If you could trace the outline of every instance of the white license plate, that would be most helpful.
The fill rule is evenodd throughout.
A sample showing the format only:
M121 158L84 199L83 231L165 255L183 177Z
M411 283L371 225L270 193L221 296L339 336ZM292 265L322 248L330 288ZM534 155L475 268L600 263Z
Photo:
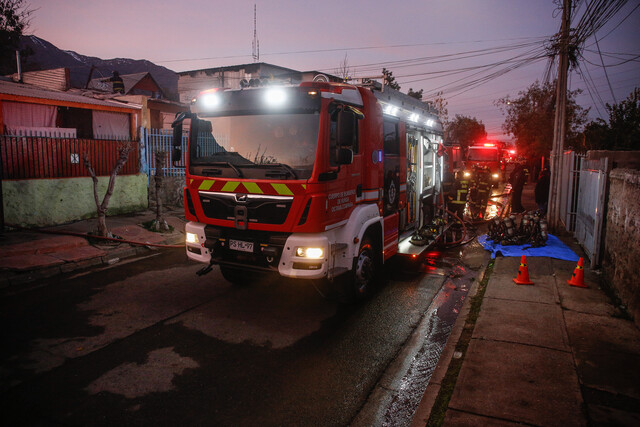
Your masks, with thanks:
M236 240L229 240L229 245L230 249L238 251L247 252L253 252L253 242L240 241Z

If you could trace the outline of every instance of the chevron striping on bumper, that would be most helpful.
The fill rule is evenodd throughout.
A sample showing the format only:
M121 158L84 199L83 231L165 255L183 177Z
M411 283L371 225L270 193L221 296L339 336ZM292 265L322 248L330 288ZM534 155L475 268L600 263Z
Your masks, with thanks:
M294 194L289 188L286 184L281 184L271 183L272 186L276 191L279 195L284 195L291 196Z
M244 182L243 184L247 191L252 194L264 194L264 193L257 183L253 182Z
M227 192L234 192L236 189L240 184L240 182L231 182L232 181L225 183L225 184L220 191Z
M206 191L208 190L212 187L215 182L215 180L204 180L197 189Z

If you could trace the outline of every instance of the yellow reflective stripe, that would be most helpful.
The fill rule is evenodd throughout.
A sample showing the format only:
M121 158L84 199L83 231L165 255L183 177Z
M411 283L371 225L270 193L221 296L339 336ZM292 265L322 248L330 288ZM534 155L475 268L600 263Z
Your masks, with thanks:
M307 185L305 184L301 184L304 190L305 189L306 191Z
M293 195L293 193L288 187L286 184L279 184L271 183L272 186L276 191L279 195Z
M221 191L226 192L233 192L240 184L240 182L228 182L222 187Z
M244 186L247 190L249 193L256 194L263 194L263 192L260 187L256 183L252 182L243 182Z
M208 190L212 187L215 182L215 180L204 180L201 184L198 189L201 190L207 191Z

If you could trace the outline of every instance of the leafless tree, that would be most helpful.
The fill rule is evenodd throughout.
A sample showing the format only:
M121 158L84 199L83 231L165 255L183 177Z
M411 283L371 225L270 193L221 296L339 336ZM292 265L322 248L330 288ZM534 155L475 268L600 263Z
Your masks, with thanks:
M102 202L99 201L98 190L98 179L94 169L86 152L83 153L83 162L93 180L94 200L96 204L98 217L98 227L97 231L98 235L105 237L113 237L106 225L106 214L111 196L112 196L115 184L115 179L120 170L126 162L131 152L136 148L136 144L131 142L123 142L118 149L118 157L115 165L110 174L107 190Z
M335 73L338 77L342 78L345 82L352 78L352 71L350 67L349 67L347 54L346 52L343 60L335 71Z
M435 94L434 98L427 101L429 103L434 107L436 111L444 126L448 125L449 123L448 101L444 98L442 90Z

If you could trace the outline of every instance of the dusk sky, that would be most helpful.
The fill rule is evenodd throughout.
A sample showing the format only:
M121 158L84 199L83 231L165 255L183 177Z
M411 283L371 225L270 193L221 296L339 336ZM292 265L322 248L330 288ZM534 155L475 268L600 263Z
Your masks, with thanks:
M120 57L149 60L177 72L253 62L252 49L255 3L257 7L257 33L260 49L260 61L304 71L313 70L336 74L345 59L354 77L379 75L383 67L392 71L403 91L423 89L427 95L443 89L451 119L456 114L475 117L485 124L490 137L508 140L501 127L505 118L494 104L494 100L508 95L515 97L537 80L543 81L548 64L548 59L522 61L541 53L544 41L560 30L561 11L554 0L484 0L336 1L194 0L187 2L160 0L26 0L34 11L28 32L49 41L59 48L105 59ZM586 41L580 73L572 71L569 88L585 90L577 100L584 108L591 107L590 118L608 117L603 103L621 102L640 84L640 0L629 0L626 5L596 32L602 60L593 36ZM580 0L574 14L574 26L585 11L587 2ZM510 65L520 65L518 69L502 74ZM511 59L516 60L492 67L487 65ZM489 80L477 86L473 84L477 79ZM498 72L501 76L490 79L489 74ZM558 72L554 64L553 77Z

